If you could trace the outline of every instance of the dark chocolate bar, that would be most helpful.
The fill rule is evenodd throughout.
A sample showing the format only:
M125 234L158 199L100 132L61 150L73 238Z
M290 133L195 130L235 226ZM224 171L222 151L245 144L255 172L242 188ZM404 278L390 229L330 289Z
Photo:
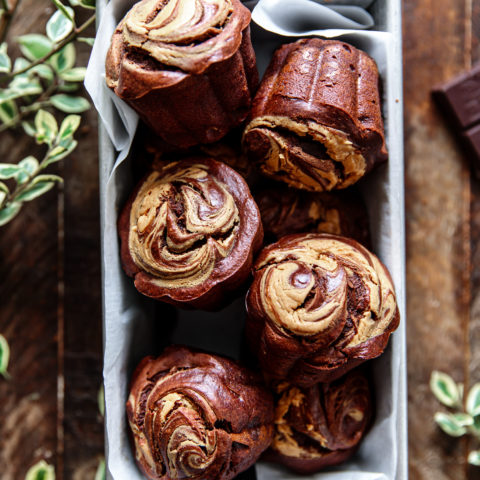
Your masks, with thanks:
M456 77L445 84L435 87L432 92L435 100L445 113L447 115L447 119L454 129L457 136L466 150L468 157L477 177L480 178L480 62L473 69Z

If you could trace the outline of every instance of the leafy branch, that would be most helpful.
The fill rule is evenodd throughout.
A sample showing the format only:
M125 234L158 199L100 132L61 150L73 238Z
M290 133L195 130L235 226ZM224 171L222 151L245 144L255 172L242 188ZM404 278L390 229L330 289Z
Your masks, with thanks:
M63 179L57 175L41 174L48 166L61 160L70 154L77 147L77 141L72 138L80 123L80 117L76 115L69 115L63 121L59 129L54 116L45 110L39 110L35 118L34 134L38 144L47 144L48 150L40 162L33 156L26 157L17 164L0 163L0 180L14 180L16 184L14 189L10 190L6 183L0 181L0 227L14 218L20 211L24 203L31 201L49 191L57 183L63 183Z
M464 403L463 384L455 382L448 374L437 371L433 371L431 376L430 383L430 388L439 402L453 410L453 412L438 412L434 414L434 419L438 426L447 434L453 437L460 437L464 435L469 434L480 441L480 383L475 384L470 390ZM473 465L480 466L480 450L474 450L469 453L468 462Z
M76 42L83 42L92 45L93 39L80 36L95 22L95 12L81 26L76 23L74 6L95 10L95 0L69 0L70 6L65 5L65 0L50 0L57 8L46 24L46 35L38 34L25 34L16 39L22 55L13 61L8 54L8 43L0 43L0 134L9 129L15 129L21 126L28 135L36 138L37 142L47 144L49 148L41 161L29 156L16 164L4 163L0 164L0 180L7 180L17 182L11 190L6 183L0 181L0 226L4 225L18 214L24 203L30 201L48 191L57 183L61 183L62 179L54 175L40 174L47 166L66 157L78 144L72 137L80 122L80 117L73 115L67 116L59 130L55 119L48 110L55 109L66 114L78 114L90 109L90 102L82 96L73 94L80 89L87 69L76 65ZM5 15L12 17L20 0L0 0L1 10L0 38L4 38L6 34L1 28L5 27ZM68 126L70 132L65 138Z

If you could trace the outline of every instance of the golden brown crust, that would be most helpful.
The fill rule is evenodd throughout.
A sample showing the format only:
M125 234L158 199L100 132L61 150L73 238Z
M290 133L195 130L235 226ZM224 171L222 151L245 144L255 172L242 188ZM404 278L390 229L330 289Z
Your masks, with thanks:
M145 357L135 371L126 408L133 439L137 463L148 479L153 480L189 479L196 480L229 480L252 465L271 442L273 431L273 400L270 393L261 385L259 378L234 362L222 357L192 350L186 347L170 346L159 358Z
M372 415L372 401L368 379L361 370L356 369L331 384L320 384L304 389L299 388L285 382L276 385L275 433L271 447L265 457L268 460L281 463L295 471L305 474L315 473L329 466L336 465L345 461L354 453L369 426Z
M285 380L294 384L307 387L319 382L332 381L366 360L379 356L385 349L390 335L398 326L399 314L393 285L388 271L378 258L354 240L327 234L298 234L284 237L274 244L262 250L254 266L254 279L247 296L248 317L246 330L249 343L259 359L261 367L268 379Z
M345 188L357 181L377 163L387 158L378 84L379 80L377 66L367 54L343 42L312 38L285 45L276 51L256 95L243 140L244 146L252 159L259 162L263 173L296 187L314 191L324 191Z
M352 238L368 248L370 244L370 235L368 223L368 214L361 195L353 188L343 192L308 192L289 188L279 182L255 193L254 196L261 214L265 237L265 243L272 243L286 235L296 233L327 233Z
M228 166L207 157L194 157L160 166L149 173L139 184L124 208L119 219L119 233L121 240L122 264L127 274L135 278L135 287L144 295L181 306L190 306L209 310L220 308L249 276L254 253L260 248L263 237L263 232L258 209L243 178Z
M130 104L150 127L169 144L184 147L216 141L245 119L258 81L255 56L250 38L250 12L237 0L141 0L130 10L115 31L106 61L106 84L119 96Z

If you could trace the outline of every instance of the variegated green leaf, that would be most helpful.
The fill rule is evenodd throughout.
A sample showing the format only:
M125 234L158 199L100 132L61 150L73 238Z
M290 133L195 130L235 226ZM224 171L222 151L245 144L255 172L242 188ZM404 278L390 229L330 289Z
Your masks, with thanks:
M41 78L50 82L54 79L54 73L51 67L46 64L41 64L32 68L30 71L31 72L38 75Z
M29 186L21 193L15 199L20 202L26 202L31 201L37 198L52 189L56 182L40 182L40 181L36 183Z
M71 33L74 28L73 17L74 19L74 10L69 7L63 6L64 11L58 10L54 13L47 23L46 30L47 35L50 40L55 43L59 42L65 38ZM67 11L70 18L66 16Z
M16 104L13 100L9 100L0 103L0 120L4 123L8 123L12 121L18 114L18 109Z
M1 182L0 183L0 192L7 194L9 193L9 191L8 187L5 183Z
M73 96L64 94L58 94L51 97L51 102L54 107L63 112L68 113L82 113L90 108L90 104L85 98L77 96Z
M19 165L15 164L6 164L0 163L0 179L5 179L14 178L22 169Z
M80 89L80 83L65 83L61 85L59 85L58 90L59 92L66 93L70 94L76 92Z
M471 451L468 456L468 463L475 466L480 466L480 450L476 450L478 451Z
M86 67L76 67L61 73L60 76L62 79L68 82L83 82L85 78L86 71Z
M457 412L452 414L453 418L454 418L458 425L460 425L464 427L468 427L474 424L474 420L472 416L468 414L461 412Z
M74 45L72 43L68 43L64 48L57 53L52 56L49 61L50 65L59 73L72 69L74 67L76 59L76 53Z
M106 478L106 468L105 461L104 459L100 460L100 461L95 474L94 480L105 480Z
M55 480L55 472L54 467L48 464L43 460L41 460L36 464L29 469L26 475L25 480Z
M8 366L10 357L10 349L7 341L5 337L0 334L0 374L5 378L9 378L8 370Z
M18 38L18 42L22 53L28 60L34 61L42 58L48 54L52 49L53 45L50 39L43 35L37 34L27 34Z
M71 138L74 134L78 128L80 124L81 118L79 115L68 115L63 121L60 128L60 131L58 136L60 140Z
M27 157L18 163L19 166L23 169L15 177L16 182L20 185L27 183L35 172L38 167L38 161L33 157Z
M22 121L22 126L26 134L32 137L35 137L36 135L36 131L34 125L30 122L24 121L23 123Z
M476 383L470 390L466 402L466 409L469 414L475 417L475 416L480 415L480 383Z
M70 155L73 150L75 149L78 144L78 142L73 139L67 148L61 147L63 146L58 146L53 149L49 155L49 157L45 160L44 165L47 166L51 164L59 161Z
M433 371L430 380L430 388L438 400L445 405L451 407L460 405L460 392L458 387L454 380L447 374L437 371Z
M42 109L37 112L35 119L36 136L38 143L46 143L51 145L57 135L58 131L58 126L56 121L53 115Z
M12 65L10 57L8 56L7 49L7 43L5 42L1 44L0 45L0 73L6 73L10 72Z
M0 226L2 226L6 224L12 220L20 211L22 206L21 203L15 202L13 202L8 204L0 210Z
M19 166L20 166L31 175L33 175L37 169L39 165L39 164L38 160L34 157L32 156L28 156L19 162Z
M459 437L463 435L467 432L466 428L458 423L455 418L452 414L442 413L443 412L438 412L434 415L434 419L438 426L446 433L451 436L455 437Z
M50 182L56 182L62 184L63 182L63 178L57 175L51 174L43 174L35 177L32 182L32 185L35 185L39 183Z

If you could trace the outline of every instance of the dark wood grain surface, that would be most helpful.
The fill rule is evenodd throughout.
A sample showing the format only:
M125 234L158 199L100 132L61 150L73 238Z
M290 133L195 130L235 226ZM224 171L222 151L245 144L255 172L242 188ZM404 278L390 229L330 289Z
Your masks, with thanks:
M97 125L96 114L92 111L86 114L83 128L77 135L80 147L58 170L65 179L65 189L52 191L29 205L14 222L0 229L0 331L9 341L11 347L10 382L0 380L0 475L2 480L23 480L27 468L42 457L56 466L58 479L91 480L103 452L103 425L97 406L97 394L101 381L101 289L99 239ZM480 470L467 466L466 456L474 444L466 439L452 440L437 429L432 421L433 413L441 408L430 394L428 383L431 370L436 369L447 371L467 386L480 379L480 183L471 176L468 164L430 98L431 87L470 67L480 56L480 0L404 0L405 127L407 236L409 424L410 477L414 480L462 480L480 478ZM11 36L40 30L53 9L48 0L23 0L21 13L14 22ZM20 133L1 135L0 150L2 161L19 161L37 148ZM86 49L81 58L86 61Z

